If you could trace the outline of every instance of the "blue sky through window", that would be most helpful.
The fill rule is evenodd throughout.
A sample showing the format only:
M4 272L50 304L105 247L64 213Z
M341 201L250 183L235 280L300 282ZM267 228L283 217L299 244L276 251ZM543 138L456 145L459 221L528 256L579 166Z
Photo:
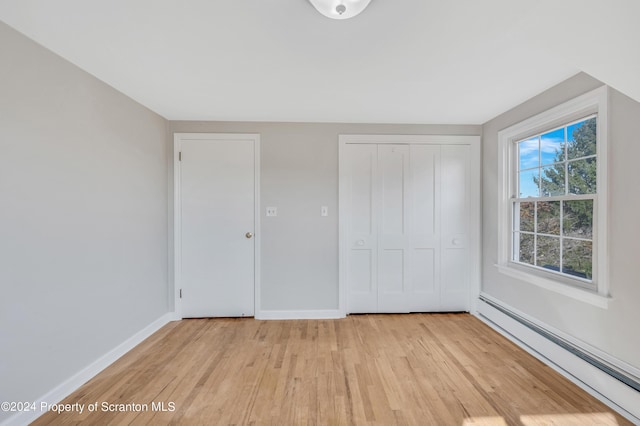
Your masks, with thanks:
M564 157L564 142L565 140L564 127L542 135L540 139L541 163L543 165L551 164L558 161L563 161Z
M534 178L537 180L539 177L540 168L536 168L534 169L520 172L519 176L519 180L520 198L535 197L539 197L539 190L538 185L534 182Z
M536 197L541 196L539 186L535 183L534 178L537 180L540 176L541 170L546 170L551 164L564 161L565 154L564 150L566 140L565 127L528 139L518 143L519 167L519 198ZM562 194L553 194L544 194L545 196ZM583 123L577 123L576 127Z
M523 141L518 144L519 148L519 169L523 170L539 166L539 139L540 138L536 137L531 139Z

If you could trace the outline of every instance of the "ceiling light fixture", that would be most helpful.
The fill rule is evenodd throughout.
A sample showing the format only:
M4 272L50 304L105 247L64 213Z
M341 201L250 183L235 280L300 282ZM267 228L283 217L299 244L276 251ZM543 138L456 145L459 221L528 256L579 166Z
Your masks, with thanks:
M371 0L309 0L310 2L320 13L329 18L336 19L349 19L361 13L369 4Z

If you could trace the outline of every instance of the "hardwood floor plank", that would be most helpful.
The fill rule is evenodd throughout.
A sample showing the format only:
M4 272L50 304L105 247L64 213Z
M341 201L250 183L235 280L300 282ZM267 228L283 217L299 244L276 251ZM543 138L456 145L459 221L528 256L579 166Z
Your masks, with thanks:
M60 414L47 413L35 421L35 425L107 424L112 425L360 425L488 425L581 424L626 425L630 423L469 314L412 314L408 315L355 315L339 320L258 321L251 319L199 319L179 321L166 326L65 399L64 403L137 404L147 410L104 411Z

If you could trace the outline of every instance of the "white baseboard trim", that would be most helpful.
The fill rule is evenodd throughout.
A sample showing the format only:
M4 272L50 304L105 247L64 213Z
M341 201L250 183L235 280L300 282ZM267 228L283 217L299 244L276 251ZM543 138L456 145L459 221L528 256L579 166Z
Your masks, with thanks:
M498 332L553 369L593 396L619 413L635 424L640 424L640 393L632 388L526 326L483 300L479 299L477 317ZM519 315L517 310L493 298L492 303L499 303L500 307ZM536 325L541 327L541 322L537 320Z
M174 313L167 313L162 316L80 371L60 384L44 395L34 401L36 410L32 411L19 412L2 422L1 426L25 425L32 422L47 411L40 411L41 403L54 404L61 401L114 362L161 328L168 323L172 321L174 317Z
M339 310L313 310L289 311L263 310L255 314L255 319L260 320L284 320L307 319L334 319L345 318L345 315Z

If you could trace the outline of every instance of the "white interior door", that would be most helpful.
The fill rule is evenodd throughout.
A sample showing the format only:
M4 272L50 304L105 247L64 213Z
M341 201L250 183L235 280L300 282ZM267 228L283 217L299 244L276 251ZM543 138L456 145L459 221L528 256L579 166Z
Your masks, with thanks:
M373 144L345 145L344 166L346 184L348 188L346 195L347 233L347 269L349 312L356 313L377 312L378 300L378 240L378 209L373 206L378 204L377 184L376 184L378 164L377 145Z
M469 311L469 272L471 268L469 253L469 232L471 220L470 173L470 150L468 145L361 143L345 144L343 151L341 176L346 182L340 186L345 190L344 207L346 215L340 216L346 220L342 238L346 241L346 269L348 313Z
M180 272L179 281L182 291L181 307L182 317L226 317L253 316L254 312L255 214L255 161L256 139L215 136L208 138L200 136L196 139L180 138L181 160L179 164L180 181Z

